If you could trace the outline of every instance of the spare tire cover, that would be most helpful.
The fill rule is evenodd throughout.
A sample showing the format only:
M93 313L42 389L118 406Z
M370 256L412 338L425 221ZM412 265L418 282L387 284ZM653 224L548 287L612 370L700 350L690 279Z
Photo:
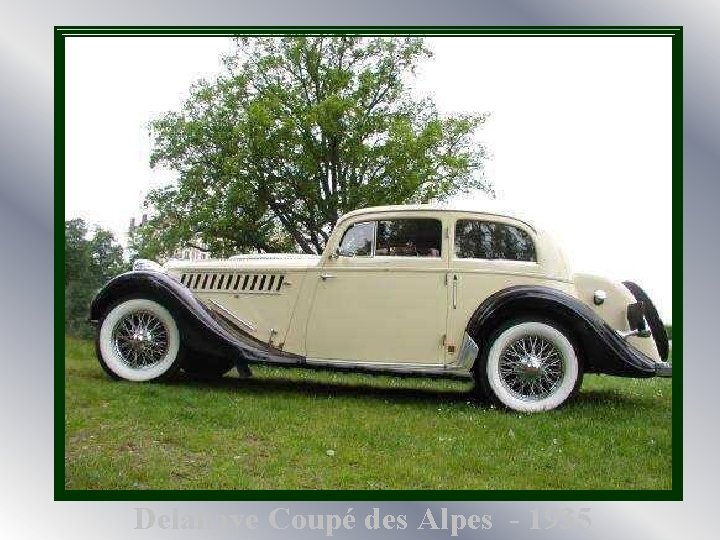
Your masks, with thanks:
M661 359L667 361L669 354L669 344L667 334L663 323L656 308L648 296L640 286L632 282L627 281L622 283L632 293L636 300L643 303L646 318Z

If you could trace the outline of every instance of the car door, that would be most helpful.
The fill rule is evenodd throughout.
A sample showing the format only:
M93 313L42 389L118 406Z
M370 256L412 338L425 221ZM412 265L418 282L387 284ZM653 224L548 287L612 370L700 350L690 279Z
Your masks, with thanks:
M459 214L455 223L449 223L453 252L450 256L448 339L455 344L460 344L469 320L478 307L489 297L503 289L518 285L548 285L538 261L534 231L528 226L516 221L498 216L466 215ZM453 359L448 357L448 364L453 364ZM482 347L486 344L477 343Z
M444 246L443 222L435 217L390 217L382 219L350 223L341 234L337 253L325 259L320 270L306 335L307 358L347 361L351 362L439 365L444 363L444 338L447 320L447 288L445 283L448 261Z

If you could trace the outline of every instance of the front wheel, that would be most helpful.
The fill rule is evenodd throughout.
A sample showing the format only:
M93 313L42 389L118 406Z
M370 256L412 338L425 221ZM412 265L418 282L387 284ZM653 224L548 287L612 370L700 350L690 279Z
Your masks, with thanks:
M180 363L180 334L176 323L169 311L157 302L143 298L133 298L120 301L105 314L99 323L96 339L96 347L99 361L104 369L112 378L133 381L148 381L162 379L178 370Z
M515 411L534 412L553 409L561 405L576 392L582 382L582 368L572 341L561 328L549 322L531 321L516 321L502 327L490 341L488 350L481 362L476 365L476 379L482 390L497 403Z

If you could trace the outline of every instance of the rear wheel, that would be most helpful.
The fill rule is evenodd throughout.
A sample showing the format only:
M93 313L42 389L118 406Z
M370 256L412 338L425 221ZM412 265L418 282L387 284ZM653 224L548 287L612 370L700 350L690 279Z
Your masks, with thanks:
M562 328L553 323L534 320L512 321L500 328L489 342L489 348L476 366L476 380L483 392L497 403L510 409L523 412L534 412L553 409L561 405L577 391L582 381L582 367L571 339Z
M99 361L106 372L113 378L134 381L150 381L165 378L176 372L180 364L180 336L177 325L169 311L157 302L143 298L133 298L120 301L106 313L100 321L96 337L96 347Z

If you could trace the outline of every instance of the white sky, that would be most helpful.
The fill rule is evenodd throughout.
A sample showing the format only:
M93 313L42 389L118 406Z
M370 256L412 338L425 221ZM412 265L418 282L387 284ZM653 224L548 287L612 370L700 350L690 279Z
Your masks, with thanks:
M570 255L575 270L603 275L615 279L636 281L652 296L664 320L670 321L672 305L671 284L671 38L657 37L475 37L427 39L436 56L421 67L414 85L418 95L432 95L441 112L492 112L491 118L478 136L494 157L487 163L486 174L493 182L499 198L518 206L559 237ZM142 214L141 203L148 190L174 180L173 172L149 169L150 140L147 123L165 111L178 109L194 80L213 77L221 68L220 55L231 50L229 38L66 38L66 218L78 217L112 230L124 244L130 217Z

